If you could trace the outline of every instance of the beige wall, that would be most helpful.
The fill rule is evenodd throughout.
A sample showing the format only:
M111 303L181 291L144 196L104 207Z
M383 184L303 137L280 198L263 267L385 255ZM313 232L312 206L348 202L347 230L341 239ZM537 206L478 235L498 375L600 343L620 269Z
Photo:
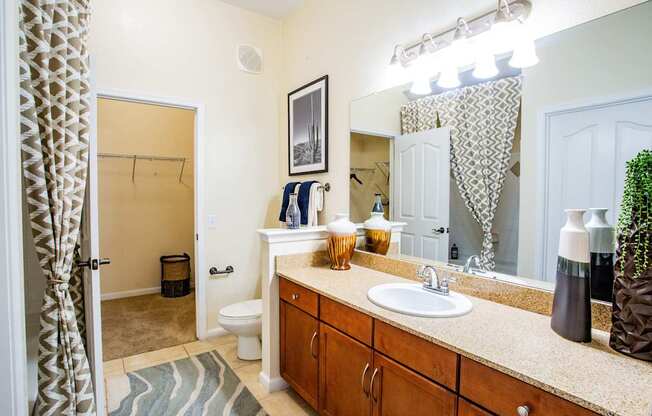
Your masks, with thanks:
M256 229L275 222L273 217L278 215L278 159L270 156L277 153L279 125L280 25L278 21L213 0L94 0L90 42L97 87L100 91L109 89L169 98L177 97L204 105L205 111L203 146L199 149L205 168L203 175L204 187L195 191L201 192L206 214L216 215L215 228L208 228L206 220L204 229L199 230L205 241L205 265L223 268L230 263L236 271L228 277L218 280L208 280L208 270L197 270L196 278L206 280L207 329L217 328L217 315L220 308L231 303L259 296L260 244ZM254 44L264 52L264 73L258 76L239 71L235 59L238 43Z
M361 185L350 179L350 204L349 208L351 221L358 223L363 222L369 218L375 197L375 193L384 193L383 200L389 200L389 186L386 175L389 171L389 167L378 168L375 162L389 162L392 142L389 138L367 135L352 132L350 136L350 163L352 168L373 169L373 171L356 171L357 176L364 183ZM385 215L388 219L389 207L385 205Z
M186 158L190 161L184 168L181 184L178 179L181 172L181 163L164 161L137 161L135 179L132 183L132 160L100 158L98 176L99 198L100 253L112 260L111 265L102 269L101 294L111 294L160 287L160 255L188 253L194 262L194 249L193 150L195 114L190 110L107 99L98 99L98 150L103 153L136 154Z
M458 16L471 17L481 14L495 7L495 0L470 0L465 2L445 0L414 0L409 2L366 0L306 0L303 7L283 21L283 92L290 91L303 84L325 74L330 76L329 141L329 172L312 176L324 182L329 181L334 189L327 195L322 219L329 219L337 212L348 212L350 104L352 100L387 88L386 68L395 44L418 40L424 32L451 28ZM535 1L530 23L536 36L543 36L640 2L642 0L553 0ZM279 140L280 182L287 183L287 155L286 98L282 97Z

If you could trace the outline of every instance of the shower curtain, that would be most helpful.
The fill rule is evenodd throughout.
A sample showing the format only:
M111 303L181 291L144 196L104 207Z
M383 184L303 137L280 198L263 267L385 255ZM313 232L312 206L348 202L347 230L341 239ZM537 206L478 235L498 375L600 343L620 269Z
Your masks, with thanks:
M79 271L72 278L74 254L79 235L87 172L90 123L90 97L87 43L89 12L88 0L20 0L20 58L21 134L24 188L35 247L44 276L48 283L43 296L40 319L38 370L38 393L34 411L35 415L92 415L96 413L91 372L76 317L84 297L77 284L81 281Z
M493 223L510 158L520 106L522 80L520 76L506 78L454 90L408 103L401 108L400 114L403 134L407 134L437 128L438 117L443 126L451 127L451 171L465 205L482 230L483 235L482 250L480 254L480 264L486 270L493 270L495 266L492 232Z

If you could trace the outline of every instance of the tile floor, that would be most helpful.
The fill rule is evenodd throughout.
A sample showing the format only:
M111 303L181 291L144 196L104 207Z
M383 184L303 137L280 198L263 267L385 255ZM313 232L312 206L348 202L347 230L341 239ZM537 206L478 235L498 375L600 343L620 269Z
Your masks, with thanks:
M236 349L237 345L235 336L228 335L209 339L202 341L196 341L177 346L104 362L104 373L106 379L132 371L172 361L213 350L217 350L258 400L270 416L316 416L317 414L308 406L306 402L290 389L268 394L258 380L258 375L261 369L261 361L245 361L237 358Z

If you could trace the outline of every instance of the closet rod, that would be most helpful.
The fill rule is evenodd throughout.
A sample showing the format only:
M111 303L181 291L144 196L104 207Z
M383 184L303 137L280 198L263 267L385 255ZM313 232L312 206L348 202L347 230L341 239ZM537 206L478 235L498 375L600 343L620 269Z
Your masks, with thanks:
M179 183L182 183L182 178L184 171L186 162L188 161L188 158L178 157L155 156L153 155L144 155L132 154L134 155L111 153L98 153L98 157L103 158L114 158L131 160L133 161L132 168L132 183L135 182L135 177L136 161L139 160L158 161L162 161L181 162L181 167L179 177Z
M140 160L146 160L155 161L153 160L162 161L168 161L183 162L187 160L187 158L179 157L171 157L148 155L128 154L106 153L98 153L98 157L105 158L117 158L133 160L133 159Z

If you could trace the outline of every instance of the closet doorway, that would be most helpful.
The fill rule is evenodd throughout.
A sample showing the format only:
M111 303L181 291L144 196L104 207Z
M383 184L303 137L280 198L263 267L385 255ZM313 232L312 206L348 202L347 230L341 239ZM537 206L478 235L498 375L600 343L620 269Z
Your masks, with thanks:
M196 160L198 113L197 107L98 93L97 106L97 143L99 234L100 253L111 259L111 264L101 270L101 315L103 362L195 341L199 336L201 310L198 295L202 285L198 283L199 257L197 225L197 171ZM162 264L166 256L173 256L179 262Z

